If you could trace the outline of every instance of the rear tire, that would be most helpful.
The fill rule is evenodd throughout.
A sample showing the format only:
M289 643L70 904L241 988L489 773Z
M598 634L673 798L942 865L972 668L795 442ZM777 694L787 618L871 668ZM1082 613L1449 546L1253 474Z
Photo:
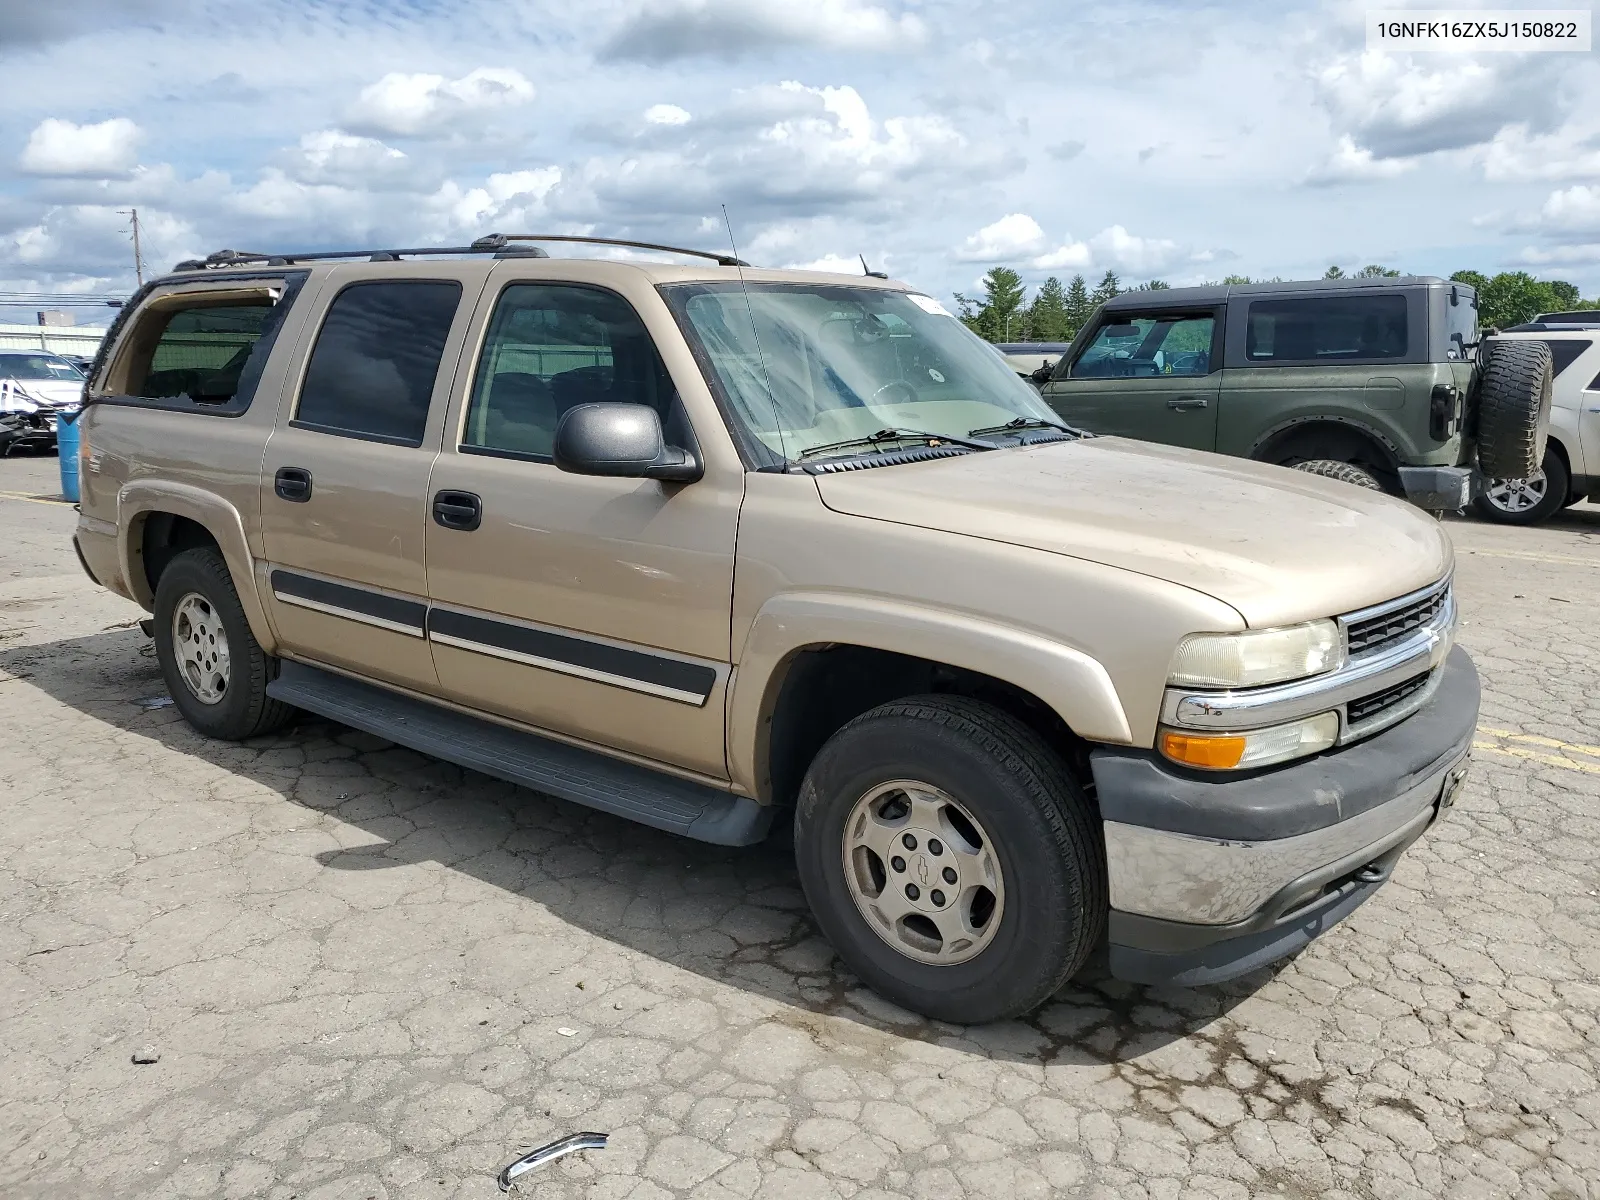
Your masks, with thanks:
M811 765L796 802L795 847L801 883L819 925L848 967L877 992L907 1009L959 1024L982 1023L1021 1015L1043 1003L1078 970L1103 936L1109 898L1103 840L1093 808L1062 762L1038 734L1000 709L965 697L921 696L880 706L851 721L830 738ZM864 824L887 835L882 856L865 849ZM906 915L885 920L896 904Z
M1474 507L1480 517L1489 522L1510 525L1530 525L1542 522L1569 504L1570 477L1561 455L1548 447L1544 454L1542 471L1531 478L1514 480L1483 478L1481 493L1473 499Z
M266 695L267 684L277 676L278 660L266 654L252 634L224 559L214 549L196 548L177 554L161 573L154 597L154 638L158 660L173 703L192 727L209 737L237 741L274 731L289 721L297 710Z
M1552 396L1552 354L1542 340L1494 340L1487 343L1477 386L1477 444L1480 467L1486 479L1528 479L1538 473L1546 453Z
M1367 469L1354 463L1322 459L1299 462L1295 464L1293 469L1316 475L1338 480L1360 487L1381 492L1385 490L1381 482L1376 475Z

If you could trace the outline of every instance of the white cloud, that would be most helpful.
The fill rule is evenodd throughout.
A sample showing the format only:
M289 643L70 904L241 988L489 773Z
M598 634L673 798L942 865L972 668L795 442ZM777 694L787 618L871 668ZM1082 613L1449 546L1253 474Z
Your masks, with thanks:
M784 269L825 272L852 275L862 275L860 259L829 253L819 258L808 261L785 264Z
M535 88L519 71L509 68L481 67L458 79L450 80L441 75L392 72L364 88L349 113L352 126L395 135L423 135L438 132L465 116L496 108L528 103L535 96Z
M883 52L919 48L928 38L925 23L913 13L892 14L884 8L854 0L810 0L804 4L789 0L678 0L674 3L644 5L626 18L602 47L602 57L660 62L689 57L735 58L755 51L786 46L813 46L839 50Z
M663 103L658 103L645 110L644 119L647 123L653 125L680 126L689 123L692 118L688 111L676 105Z
M1087 243L1069 241L1055 249L1032 259L1029 265L1039 270L1069 270L1079 271L1089 269L1093 264L1092 254Z
M1600 132L1582 129L1575 123L1551 134L1537 135L1522 123L1502 129L1481 152L1484 178L1492 182L1559 181L1600 177Z
M1544 232L1555 234L1600 234L1600 185L1575 185L1551 193L1538 213L1537 226Z
M533 219L545 211L545 200L562 178L560 167L551 167L491 174L482 186L465 188L449 180L426 202L429 210L443 217L449 230L475 233L502 232L517 233L530 232Z
M1306 182L1317 185L1327 185L1352 182L1368 182L1392 179L1414 168L1417 163L1412 159L1377 159L1369 148L1357 145L1348 134L1339 138L1336 148L1326 161L1307 172Z
M1379 158L1403 157L1472 146L1487 141L1507 125L1518 123L1546 126L1553 120L1558 102L1556 89L1539 69L1505 55L1503 61L1491 63L1460 56L1421 55L1416 57L1373 51L1339 58L1315 77L1315 89L1334 122L1336 132L1348 135Z
M760 139L786 152L796 154L813 169L843 166L887 175L920 166L936 155L959 152L966 141L942 116L894 117L875 123L862 96L851 86L813 88L794 81L784 81L779 88L809 110L805 115L782 119L760 133Z
M37 220L0 237L0 257L22 267L48 266L70 252L80 265L80 276L92 279L119 275L132 269L132 249L127 216L110 205L60 205L45 210ZM147 264L158 269L180 258L193 256L201 250L190 223L161 208L140 208L142 249Z
M354 185L369 184L402 171L408 163L406 154L376 139L348 134L338 130L323 130L304 135L299 142L296 175L305 182L342 182Z
M1013 261L1031 253L1044 243L1045 237L1044 231L1032 216L1022 213L1011 213L984 227L967 239L955 255L958 260L980 262L1002 262Z
M94 124L79 125L67 120L48 118L40 122L33 130L19 160L23 171L38 175L107 178L126 176L136 167L141 130L131 119L119 117Z
M1189 253L1172 240L1133 235L1123 226L1119 224L1108 227L1085 241L1068 241L1055 249L1032 259L1027 265L1037 270L1071 270L1075 271L1111 269L1135 275L1153 275L1186 262L1195 263L1208 261L1214 256L1209 252Z
M1600 242L1580 244L1571 244L1553 247L1525 247L1514 261L1524 266L1555 268L1595 266L1600 263Z

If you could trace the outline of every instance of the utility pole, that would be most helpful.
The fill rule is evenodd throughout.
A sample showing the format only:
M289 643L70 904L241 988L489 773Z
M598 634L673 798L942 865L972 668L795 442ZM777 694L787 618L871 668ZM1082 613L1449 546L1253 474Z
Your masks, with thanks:
M136 269L136 277L138 285L142 287L143 281L143 265L140 238L140 228L138 212L136 207L129 210L118 210L120 215L129 215L131 219L131 227Z

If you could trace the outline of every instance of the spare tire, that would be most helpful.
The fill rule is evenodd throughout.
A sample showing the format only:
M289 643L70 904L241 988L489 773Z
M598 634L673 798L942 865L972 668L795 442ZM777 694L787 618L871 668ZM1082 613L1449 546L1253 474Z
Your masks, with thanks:
M1477 445L1480 470L1484 476L1497 479L1525 479L1537 474L1543 460L1549 428L1553 376L1551 351L1543 340L1495 340L1484 342L1477 389Z

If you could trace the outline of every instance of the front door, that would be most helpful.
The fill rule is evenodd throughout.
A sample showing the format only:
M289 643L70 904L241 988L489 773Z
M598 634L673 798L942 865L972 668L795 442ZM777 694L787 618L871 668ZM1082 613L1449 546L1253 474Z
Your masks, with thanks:
M269 601L280 641L293 654L418 689L433 690L436 676L425 637L426 585L424 561L427 484L439 443L451 372L440 367L455 361L466 324L459 268L452 278L430 278L424 265L419 278L378 280L334 274L323 294L331 296L297 393L285 407L265 449L262 484L262 528Z
M571 475L552 465L554 427L566 409L585 402L625 401L655 406L671 444L693 445L693 435L651 336L629 300L598 286L529 280L526 266L483 302L487 327L469 384L461 395L429 487L433 505L427 527L428 626L441 693L459 702L571 737L625 750L711 777L726 778L723 702L729 676L731 599L737 515L743 492L743 471L713 470L691 484Z
M1108 315L1065 375L1044 387L1045 400L1069 423L1092 432L1207 450L1215 449L1221 356L1213 353L1217 323L1214 312L1129 314L1118 312Z

